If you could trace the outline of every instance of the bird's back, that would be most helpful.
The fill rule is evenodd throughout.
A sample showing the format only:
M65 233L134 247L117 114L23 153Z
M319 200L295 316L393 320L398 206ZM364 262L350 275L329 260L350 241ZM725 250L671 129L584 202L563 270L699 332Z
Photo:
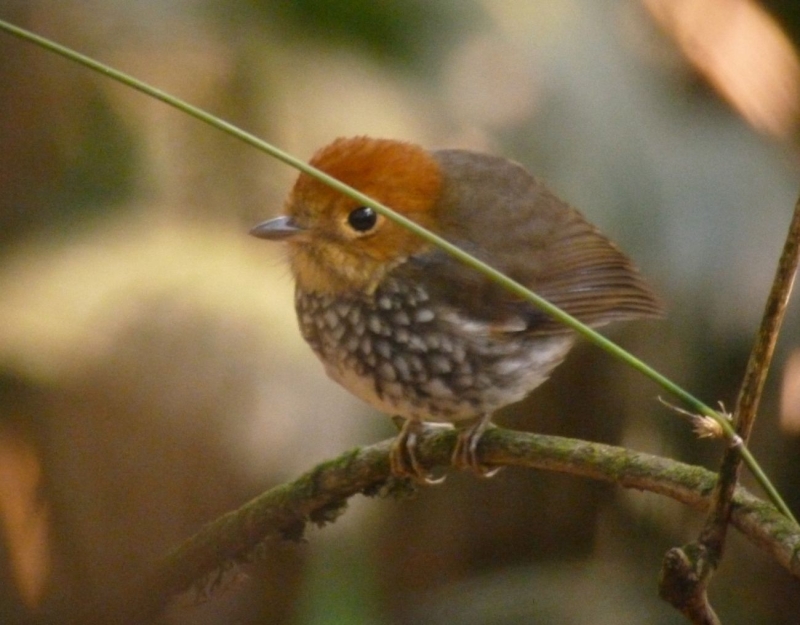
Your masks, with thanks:
M574 209L559 199L522 167L503 158L461 150L442 150L433 153L445 173L443 188L435 210L441 234L585 323L599 325L612 321L661 316L661 304L629 258ZM525 310L535 318L537 314L507 291L490 283L476 272L435 250L425 260L442 285L462 285L453 294L457 306L459 299L480 300L485 315L497 314L498 310L516 311ZM539 325L542 331L558 332L558 325L551 321Z

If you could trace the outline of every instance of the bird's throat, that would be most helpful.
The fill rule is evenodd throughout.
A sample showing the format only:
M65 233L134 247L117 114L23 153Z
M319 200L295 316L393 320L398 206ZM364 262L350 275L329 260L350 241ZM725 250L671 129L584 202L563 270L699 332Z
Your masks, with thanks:
M399 258L390 263L378 261L362 254L353 254L339 245L318 243L314 246L290 245L290 262L292 271L299 289L324 295L331 295L355 292L370 296L382 279L394 268L407 259Z

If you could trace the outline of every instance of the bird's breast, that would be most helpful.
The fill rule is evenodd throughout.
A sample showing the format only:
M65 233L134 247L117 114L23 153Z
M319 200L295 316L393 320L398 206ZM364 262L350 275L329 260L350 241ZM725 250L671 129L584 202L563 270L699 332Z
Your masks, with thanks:
M548 377L553 368L562 361L574 340L568 335L542 337L516 333L497 333L481 322L469 318L467 312L444 307L423 285L387 277L371 295L353 294L342 296L296 289L296 305L301 333L324 364L329 376L353 393L376 408L387 413L430 421L453 422L471 419L519 400Z

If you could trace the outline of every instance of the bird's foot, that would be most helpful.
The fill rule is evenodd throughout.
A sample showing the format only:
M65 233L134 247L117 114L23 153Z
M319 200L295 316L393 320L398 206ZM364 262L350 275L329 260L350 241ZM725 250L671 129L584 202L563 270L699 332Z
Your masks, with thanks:
M459 431L451 462L455 468L470 470L480 477L489 478L497 474L502 467L493 467L482 464L479 460L477 450L481 437L487 429L496 427L490 420L490 415L485 415L468 427Z
M424 423L415 419L402 419L396 416L393 420L400 430L391 447L389 455L390 469L393 476L397 478L409 478L420 484L429 485L441 484L445 479L445 475L434 479L431 473L420 464L416 454L416 448L419 437L426 427Z

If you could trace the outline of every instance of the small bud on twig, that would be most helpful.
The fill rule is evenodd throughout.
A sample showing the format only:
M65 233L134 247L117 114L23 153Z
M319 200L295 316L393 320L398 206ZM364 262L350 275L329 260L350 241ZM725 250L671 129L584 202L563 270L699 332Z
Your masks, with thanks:
M717 420L709 416L690 412L683 409L666 401L659 396L658 398L659 402L679 414L687 418L692 426L694 432L698 438L723 438L725 434L723 428ZM719 402L720 408L719 414L730 421L732 417L730 413L726 411L722 402ZM741 445L741 439L737 442ZM733 441L734 445L738 443Z

